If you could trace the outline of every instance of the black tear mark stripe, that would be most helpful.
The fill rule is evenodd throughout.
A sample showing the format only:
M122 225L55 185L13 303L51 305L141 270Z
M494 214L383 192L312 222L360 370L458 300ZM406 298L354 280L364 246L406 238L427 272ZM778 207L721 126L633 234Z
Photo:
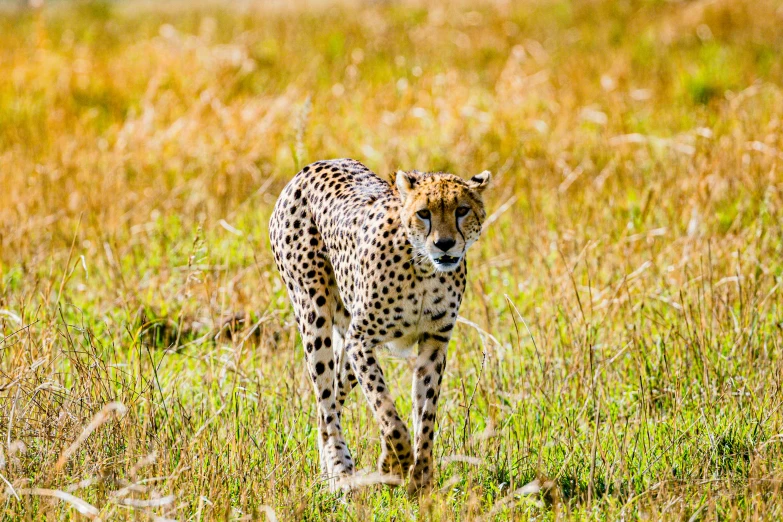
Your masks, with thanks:
M466 244L467 244L467 240L461 228L459 219L457 219L456 222L456 226L457 230L462 238L463 242Z
M432 229L432 216L429 217L431 218L427 220L427 233L425 237L429 237L431 233ZM427 208L429 209L430 204L430 200L428 197L427 199Z

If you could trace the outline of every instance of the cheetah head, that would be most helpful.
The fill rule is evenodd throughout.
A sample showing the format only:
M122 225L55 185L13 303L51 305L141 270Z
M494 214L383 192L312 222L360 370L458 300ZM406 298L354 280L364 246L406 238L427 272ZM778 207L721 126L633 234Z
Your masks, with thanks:
M486 215L481 195L490 182L490 171L485 171L466 181L452 174L410 172L398 171L396 175L396 185L401 202L400 217L414 250L414 256L429 259L437 271L451 271L460 266L467 250L478 238Z

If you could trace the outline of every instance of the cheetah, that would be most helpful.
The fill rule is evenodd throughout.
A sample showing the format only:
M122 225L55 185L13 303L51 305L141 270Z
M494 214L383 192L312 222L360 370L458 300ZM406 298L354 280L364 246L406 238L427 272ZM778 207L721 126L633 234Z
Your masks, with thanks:
M379 177L360 162L346 158L316 162L303 168L285 187L275 205L268 229L275 261L292 303L317 403L318 438L321 472L334 489L354 473L354 463L342 433L341 416L345 400L358 382L380 429L382 451L377 466L381 473L405 478L409 473L408 492L415 493L430 485L434 466L432 458L437 403L447 355L447 348L466 286L466 251L479 237L486 214L481 196L491 178L489 170L465 180L452 174L398 171L394 185ZM376 347L387 347L393 354L407 356L416 344L417 349L412 390L413 408L413 445L407 428L397 411L376 358Z

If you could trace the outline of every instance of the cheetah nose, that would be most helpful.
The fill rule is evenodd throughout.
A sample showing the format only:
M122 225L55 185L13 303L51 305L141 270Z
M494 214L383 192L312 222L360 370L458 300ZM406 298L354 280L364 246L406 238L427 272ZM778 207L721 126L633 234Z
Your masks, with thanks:
M456 243L455 239L449 238L441 238L434 242L434 245L439 249L446 252L453 247Z

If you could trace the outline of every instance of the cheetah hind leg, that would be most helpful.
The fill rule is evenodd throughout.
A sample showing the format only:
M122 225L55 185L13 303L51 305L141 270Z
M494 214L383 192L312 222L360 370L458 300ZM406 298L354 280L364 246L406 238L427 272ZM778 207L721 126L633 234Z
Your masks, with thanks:
M301 312L298 317L302 342L305 348L305 357L315 393L318 428L318 442L321 470L323 476L332 491L341 489L340 480L352 475L354 471L354 465L342 432L335 387L337 374L332 346L332 317L328 306L317 293L313 298L300 296L298 301Z
M342 412L345 401L357 382L356 378L350 363L346 360L344 346L344 330L338 325L340 317L336 317L332 335L332 343L335 366L335 379L334 396L336 400L336 411L338 423L342 424ZM347 493L353 488L351 478L356 470L349 450L346 445L344 453L345 457L345 463L344 468L348 469L349 473L342 473L338 479L330 484L332 491L339 489ZM324 452L321 452L322 469L327 469L329 461Z

